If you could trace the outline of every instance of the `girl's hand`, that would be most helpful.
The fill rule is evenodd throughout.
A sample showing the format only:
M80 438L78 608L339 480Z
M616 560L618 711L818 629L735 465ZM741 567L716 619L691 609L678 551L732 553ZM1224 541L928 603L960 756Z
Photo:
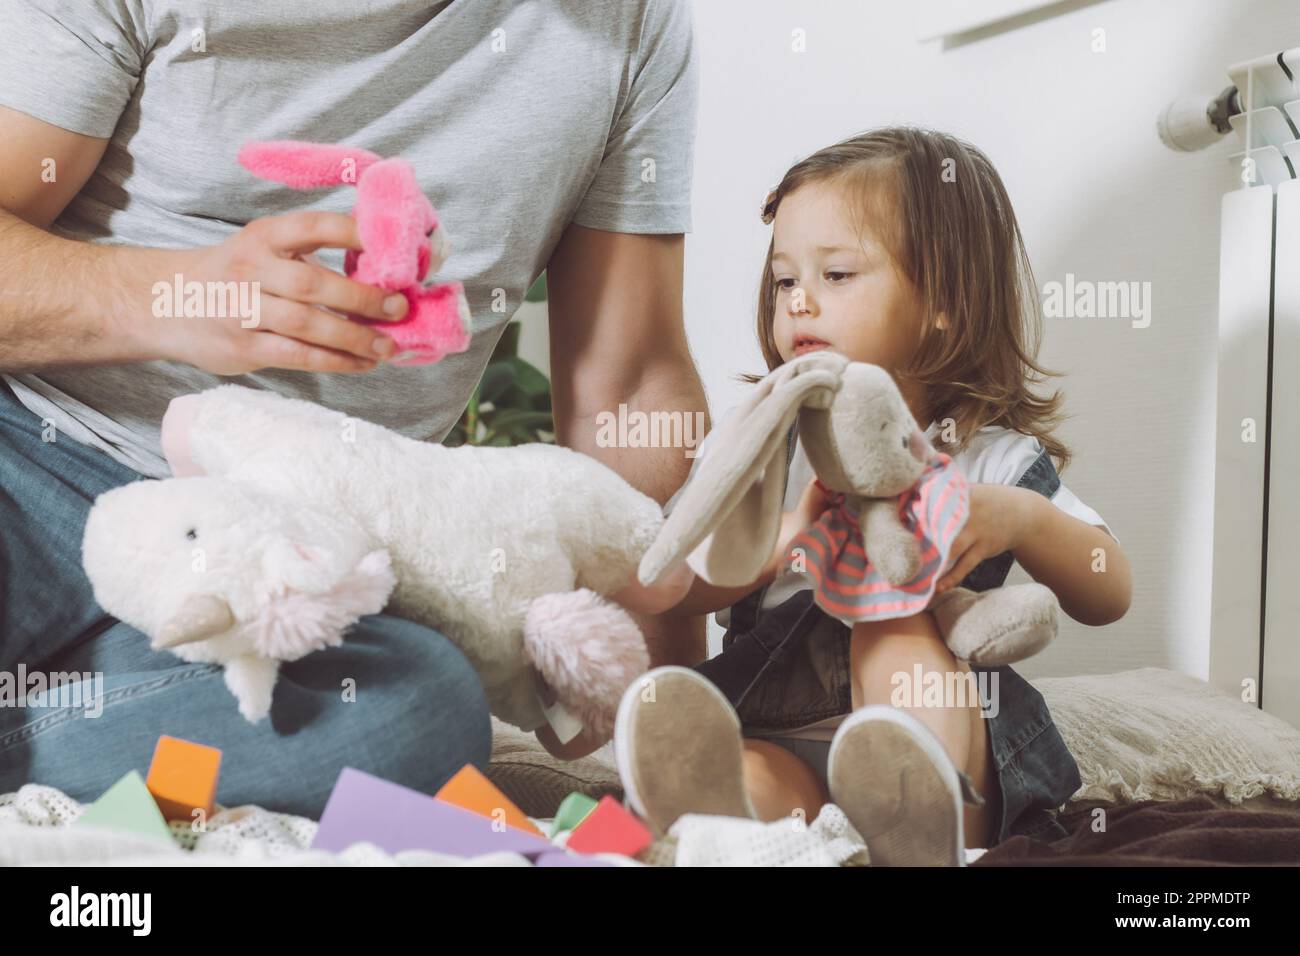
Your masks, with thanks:
M936 587L937 594L957 585L983 560L1017 548L1032 531L1040 495L1030 489L994 484L972 484L970 488L968 520L956 539L950 553L950 569L940 579Z

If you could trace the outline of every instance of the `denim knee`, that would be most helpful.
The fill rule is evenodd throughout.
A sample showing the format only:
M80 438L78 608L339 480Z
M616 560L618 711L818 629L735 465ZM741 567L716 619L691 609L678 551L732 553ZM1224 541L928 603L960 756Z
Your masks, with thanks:
M370 720L369 772L424 792L434 792L467 763L485 770L491 757L492 733L487 701L479 678L462 651L442 633L391 615L375 615L363 618L345 640L345 646L372 645L384 655L394 679L386 687L383 705L365 709ZM367 690L363 682L357 689L357 704L364 704Z
M318 818L343 767L350 767L432 794L468 762L485 769L491 753L491 726L482 686L465 656L441 633L389 615L365 617L339 644L282 666L269 718L252 725L239 714L219 667L179 662L152 670L120 672L111 649L126 649L136 633L120 623L104 637L107 650L93 662L104 670L103 715L89 721L80 710L19 708L0 712L0 793L28 783L49 784L84 802L94 800L129 769L146 772L160 732L220 748L223 754L217 801L226 806L253 804L279 812Z

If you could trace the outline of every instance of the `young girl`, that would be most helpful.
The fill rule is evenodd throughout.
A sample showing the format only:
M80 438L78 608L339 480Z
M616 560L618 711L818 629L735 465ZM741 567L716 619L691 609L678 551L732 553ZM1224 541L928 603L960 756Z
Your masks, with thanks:
M791 463L781 535L761 579L743 588L717 588L697 578L675 614L728 610L723 654L698 667L653 670L654 695L639 681L622 700L614 747L631 806L662 829L684 812L811 818L832 798L861 832L875 864L962 864L964 847L988 847L1016 833L1054 838L1064 833L1051 814L1080 786L1078 771L1039 693L1009 667L973 668L947 651L930 610L908 618L843 625L814 605L808 579L789 569L788 543L828 506L792 428L788 446ZM1047 372L1036 363L1040 323L1037 293L1015 216L999 175L982 152L951 136L907 127L874 130L816 152L791 168L766 198L761 215L774 230L759 289L757 331L769 371L807 351L825 348L888 369L935 449L949 453L970 483L969 516L938 590L960 585L978 591L1002 585L1013 559L1056 594L1065 614L1097 626L1122 618L1130 601L1129 563L1100 516L1060 484L1053 458L1065 469L1070 453L1051 433L1059 417L1060 394L1039 398L1029 387ZM975 671L983 699L935 701L898 692L917 674ZM696 463L709 453L706 437Z

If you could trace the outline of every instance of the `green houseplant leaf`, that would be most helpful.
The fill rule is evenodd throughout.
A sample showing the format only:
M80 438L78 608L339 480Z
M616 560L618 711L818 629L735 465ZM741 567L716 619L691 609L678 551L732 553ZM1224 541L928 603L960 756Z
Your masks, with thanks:
M545 270L543 271L526 292L525 297L525 302L538 302L547 300L547 287Z
M516 320L508 323L461 418L442 442L451 447L470 444L498 447L537 442L554 443L554 433L550 382L545 374L517 355L521 323ZM545 298L544 274L539 278Z

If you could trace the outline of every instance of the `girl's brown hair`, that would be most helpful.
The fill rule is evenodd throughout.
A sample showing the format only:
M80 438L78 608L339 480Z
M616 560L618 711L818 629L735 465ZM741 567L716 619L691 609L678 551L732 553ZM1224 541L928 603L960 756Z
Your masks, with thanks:
M943 428L936 444L949 453L962 449L981 426L997 425L1036 437L1063 471L1072 457L1068 448L1051 434L1062 418L1060 390L1045 398L1034 394L1030 386L1060 373L1041 368L1036 359L1042 332L1041 312L1034 277L1010 199L993 165L979 149L949 134L916 128L892 127L865 132L813 153L790 168L772 193L763 217L773 217L783 197L808 182L847 186L857 223L871 215L872 227L890 251L900 274L913 284L922 308L916 353L906 368L892 370L897 378L925 387L927 420L953 419L954 442L943 441ZM769 371L782 364L773 335L776 294L772 266L773 244L769 244L758 295L757 332ZM741 378L753 383L763 377L745 374ZM941 312L948 320L945 328L937 322Z

